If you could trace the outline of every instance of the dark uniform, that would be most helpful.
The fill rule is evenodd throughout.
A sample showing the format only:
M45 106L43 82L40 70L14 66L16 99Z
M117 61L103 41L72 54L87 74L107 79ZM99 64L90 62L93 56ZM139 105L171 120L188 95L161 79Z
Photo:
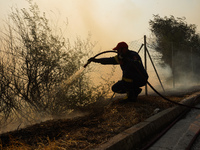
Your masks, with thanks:
M138 95L141 91L141 87L145 85L147 83L148 75L146 71L143 66L141 59L137 52L129 50L128 51L126 57L123 57L121 60L119 55L117 55L114 57L107 58L103 58L92 60L95 62L97 62L103 64L115 64L113 65L119 64L123 72L122 78L123 79L119 81L112 86L112 91L118 93L127 93L128 97L128 100L135 101Z

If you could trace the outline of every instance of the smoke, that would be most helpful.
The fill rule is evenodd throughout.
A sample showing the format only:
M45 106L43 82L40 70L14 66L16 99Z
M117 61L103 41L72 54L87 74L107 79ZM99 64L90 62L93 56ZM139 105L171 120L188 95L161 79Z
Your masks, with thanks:
M113 2L113 0L109 1L105 0L100 1L96 0L88 0L84 1L80 0L77 0L73 2L76 7L79 18L77 18L79 23L79 27L78 28L84 29L86 34L88 32L92 34L92 36L99 44L102 48L109 49L113 48L118 42L123 41L130 41L130 39L134 39L135 36L131 29L135 27L135 22L134 20L138 19L140 15L139 10L136 6L133 1L129 0L121 1L117 1Z
M192 90L192 87L196 87L199 83L199 78L198 74L200 73L199 69L200 65L199 61L200 57L196 52L199 51L193 47L188 47L185 45L181 45L175 49L174 47L174 54L172 58L173 66L171 66L167 64L162 61L162 54L161 54L154 49L153 48L151 41L153 39L147 39L148 41L148 51L152 59L153 63L153 65L147 54L147 71L149 75L149 80L148 80L155 88L157 90L160 92L168 91L172 91L176 92L185 91L188 89ZM143 62L145 61L143 57L144 56L144 52L142 49L139 54L143 60ZM154 92L149 88L148 87L150 93ZM173 50L169 49L169 52ZM162 87L162 85L164 87L164 91ZM154 63L155 69L153 66Z
M199 84L199 78L198 74L200 73L199 70L199 56L191 54L190 52L182 52L174 56L174 60L173 61L174 65L171 67L168 65L164 64L164 68L163 65L158 67L158 69L161 74L162 79L164 79L162 81L166 91L182 92L187 91L187 92L191 91L196 90L195 87L197 87ZM162 75L163 73L164 75L163 77Z
M16 116L11 119L6 121L5 123L1 122L0 130L0 134L8 132L22 129L32 125L36 124L50 120L68 119L79 117L80 117L84 116L88 114L87 112L75 111L70 112L69 110L69 113L63 114L58 116L54 116L46 114L45 112L36 113L32 113L31 118L33 119L28 118L24 118L24 116L20 116L16 117Z

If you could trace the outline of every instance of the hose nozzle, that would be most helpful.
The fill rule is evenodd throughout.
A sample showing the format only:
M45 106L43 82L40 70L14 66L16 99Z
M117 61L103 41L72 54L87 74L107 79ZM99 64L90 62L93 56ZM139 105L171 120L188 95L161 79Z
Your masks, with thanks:
M88 64L89 65L91 62L92 61L87 61L87 63L82 67L86 68Z

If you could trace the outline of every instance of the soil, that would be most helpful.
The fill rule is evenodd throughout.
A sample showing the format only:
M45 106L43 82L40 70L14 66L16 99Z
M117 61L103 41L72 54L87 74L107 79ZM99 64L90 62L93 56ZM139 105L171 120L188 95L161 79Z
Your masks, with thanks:
M81 111L86 111L87 109L88 114L82 117L80 117L69 119L51 120L47 121L27 127L23 129L5 133L0 135L0 148L5 149L5 148L12 149L22 148L23 149L68 149L72 150L79 149L89 149L94 148L103 143L104 143L114 136L128 128L146 119L155 114L155 109L159 107L160 111L161 111L175 105L155 95L147 96L139 96L137 102L131 103L119 103L120 99L116 99L112 102L108 103L104 102L94 104ZM189 96L192 92L186 92L184 93L180 93L177 95L172 95L168 94L167 98L177 102Z

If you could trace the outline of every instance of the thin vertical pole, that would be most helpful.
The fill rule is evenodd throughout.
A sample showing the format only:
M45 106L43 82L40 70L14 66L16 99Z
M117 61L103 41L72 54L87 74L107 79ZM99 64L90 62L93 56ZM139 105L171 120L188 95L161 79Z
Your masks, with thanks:
M193 48L191 46L191 67L192 71L191 69L192 75L192 80L194 77L194 70L193 57ZM193 84L193 83L192 82L192 84Z
M146 47L146 51L152 64L152 65L157 76L161 86L164 92L165 92L165 91L160 78L158 74L157 70L152 59L148 49Z
M174 54L173 41L172 43L172 47L171 45L172 51L172 61L171 59L172 63L171 61L172 65L172 72L173 78L172 76L173 80L172 78L173 86L174 89L175 87L175 75L174 62Z
M192 72L192 76L194 73L194 69L193 56L193 48L191 46L191 64Z
M145 67L144 65L146 72L147 70L147 64L146 51L147 51L146 44L146 35L144 35L144 63ZM147 83L145 86L145 95L147 96L148 95L147 90Z

